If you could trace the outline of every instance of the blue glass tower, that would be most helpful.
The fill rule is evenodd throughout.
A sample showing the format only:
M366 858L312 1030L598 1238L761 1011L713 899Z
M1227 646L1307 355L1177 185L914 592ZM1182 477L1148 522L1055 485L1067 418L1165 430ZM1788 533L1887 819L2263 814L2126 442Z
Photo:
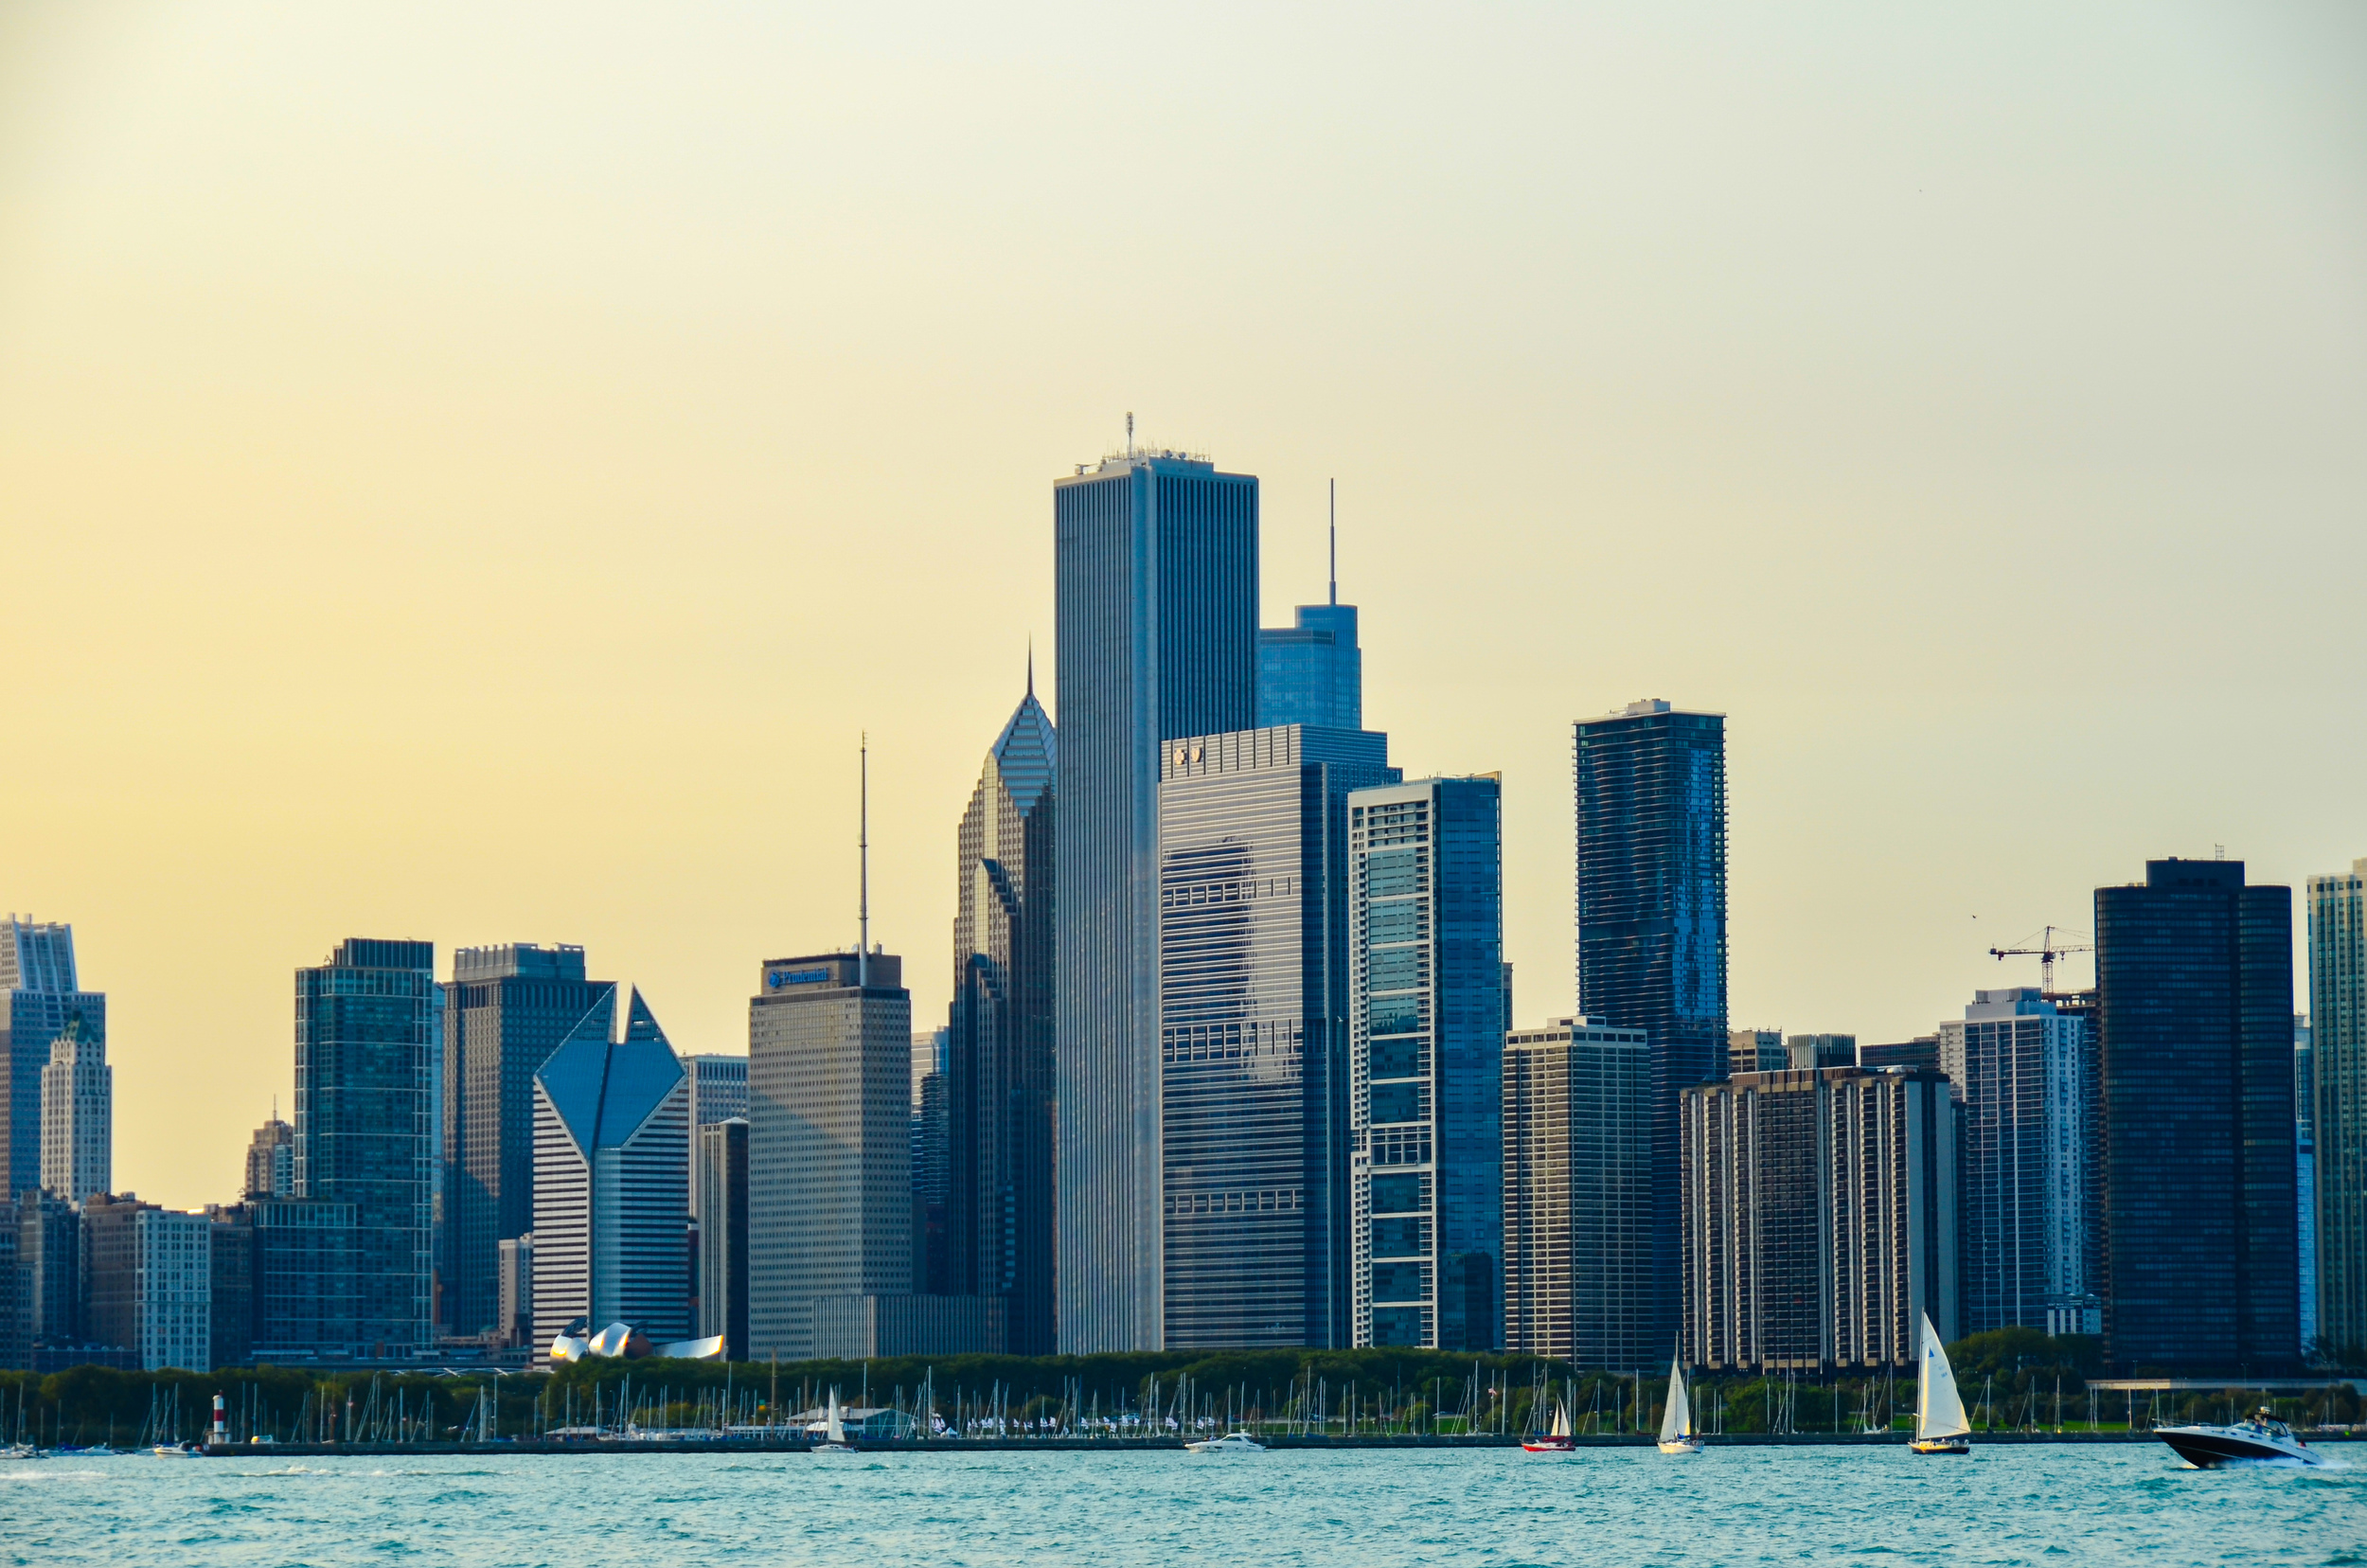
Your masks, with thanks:
M1334 602L1296 607L1294 627L1258 631L1258 722L1262 727L1301 724L1354 731L1361 729L1361 672L1357 607L1336 603L1336 585Z
M0 1199L41 1187L41 1080L53 1042L78 1014L85 1030L102 1040L106 1032L106 997L79 989L71 925L18 919L12 916L0 922L0 1172L8 1182Z
M1063 1354L1157 1348L1163 1345L1160 1118L1158 884L1160 744L1167 739L1251 728L1255 723L1259 493L1255 476L1222 473L1201 456L1130 449L1055 485L1058 725L1055 848L1060 884L1056 918L1057 1332Z

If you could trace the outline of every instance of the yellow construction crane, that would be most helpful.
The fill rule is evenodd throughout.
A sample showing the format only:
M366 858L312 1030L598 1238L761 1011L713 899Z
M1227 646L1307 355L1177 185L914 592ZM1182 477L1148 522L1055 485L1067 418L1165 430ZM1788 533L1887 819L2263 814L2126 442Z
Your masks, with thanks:
M2093 942L2081 941L2057 943L2054 938L2057 928L2048 924L2037 935L2037 945L2033 946L2031 937L2025 937L2017 946L1989 949L1991 955L2001 961L2006 956L2036 955L2041 958L2042 994L2055 992L2055 965L2058 957L2073 953L2093 953Z

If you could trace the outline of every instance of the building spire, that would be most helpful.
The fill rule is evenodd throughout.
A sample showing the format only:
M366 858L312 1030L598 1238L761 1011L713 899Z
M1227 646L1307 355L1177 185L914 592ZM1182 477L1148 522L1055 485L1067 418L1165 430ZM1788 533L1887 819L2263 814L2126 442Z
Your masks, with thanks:
M863 733L859 753L861 771L859 831L859 928L858 980L859 988L867 988L867 965L869 953L867 876L867 731Z
M1030 634L1027 647L1026 676L1026 694L1030 697L1034 696L1032 644L1032 634Z
M1329 542L1329 604L1337 606L1336 481L1336 477L1329 480L1330 507Z

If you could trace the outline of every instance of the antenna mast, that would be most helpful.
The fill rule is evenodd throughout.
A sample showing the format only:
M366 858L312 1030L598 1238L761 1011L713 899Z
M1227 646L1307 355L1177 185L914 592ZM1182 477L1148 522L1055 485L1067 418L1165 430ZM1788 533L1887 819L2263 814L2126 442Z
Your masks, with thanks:
M1134 435L1135 423L1133 412L1129 411L1126 417L1127 439L1127 455L1130 458L1134 454Z
M1329 604L1337 606L1336 487L1336 477L1329 480Z
M869 953L868 926L867 859L867 732L863 732L860 748L861 771L859 829L859 928L858 978L859 988L867 988L867 964Z

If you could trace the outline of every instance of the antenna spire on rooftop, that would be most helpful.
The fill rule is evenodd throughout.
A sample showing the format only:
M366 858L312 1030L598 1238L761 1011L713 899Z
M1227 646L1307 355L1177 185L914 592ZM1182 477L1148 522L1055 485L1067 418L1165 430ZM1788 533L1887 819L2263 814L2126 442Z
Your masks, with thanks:
M1134 438L1135 423L1133 412L1128 411L1126 418L1127 438L1127 455L1130 458L1134 454Z
M1329 542L1329 604L1337 606L1336 477L1329 480L1330 507Z
M858 980L859 988L867 988L867 962L869 953L867 878L867 731L863 733L859 753L861 771L859 831L859 932Z

